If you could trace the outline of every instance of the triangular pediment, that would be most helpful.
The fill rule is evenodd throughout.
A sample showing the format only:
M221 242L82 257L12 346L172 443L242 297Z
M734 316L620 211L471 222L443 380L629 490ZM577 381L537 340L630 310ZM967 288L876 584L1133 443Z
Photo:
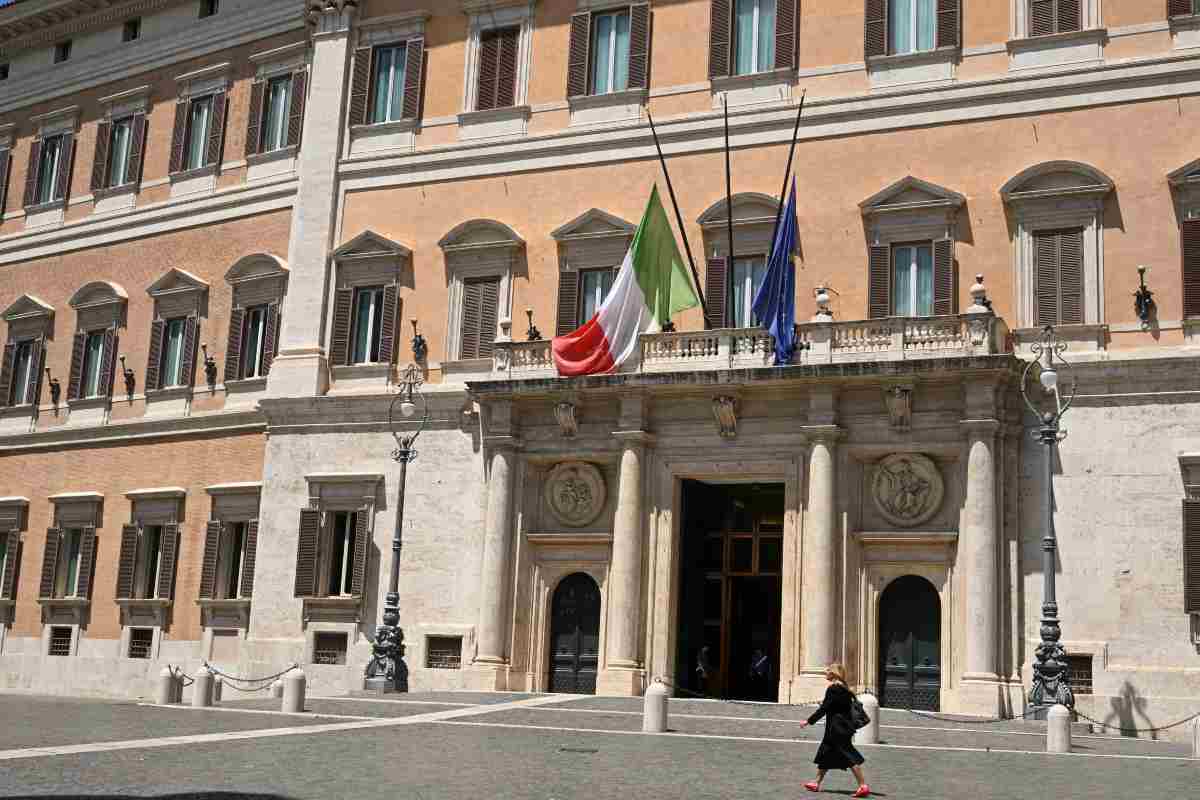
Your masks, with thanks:
M773 225L779 209L779 199L769 195L753 192L733 194L732 201L733 210L732 217L734 224L747 224L768 223ZM727 203L724 197L710 206L696 220L703 227L710 227L727 224Z
M333 254L335 260L342 261L354 259L387 257L407 259L411 258L412 252L410 248L402 244L370 230L366 230L356 236L336 249Z
M1172 172L1167 176L1170 184L1175 186L1187 184L1200 184L1200 159L1197 159Z
M864 214L882 213L892 211L916 210L928 208L958 208L965 204L965 197L959 193L936 184L908 175L858 204Z
M39 317L51 317L54 313L53 306L32 295L24 294L11 304L3 313L3 318L8 322L23 319Z
M1001 194L1006 202L1037 198L1088 195L1105 195L1114 188L1113 180L1096 168L1084 163L1068 161L1052 161L1029 167L1008 181L1001 189Z
M443 237L438 244L444 250L479 249L493 247L522 247L525 242L512 228L498 221L486 219L476 219L458 225Z
M285 262L277 256L267 253L257 253L240 258L227 272L224 277L228 283L241 283L255 280L282 276L288 274L288 268Z
M636 225L618 217L596 208L592 208L569 222L554 230L551 234L552 238L560 241L577 238L590 238L608 236L630 236L636 231Z
M127 302L128 296L125 290L119 285L110 281L95 281L87 284L79 289L69 300L69 305L75 309L114 304L121 304Z
M178 268L172 268L147 288L148 295L155 296L185 292L202 292L207 291L209 287L208 283L191 273Z

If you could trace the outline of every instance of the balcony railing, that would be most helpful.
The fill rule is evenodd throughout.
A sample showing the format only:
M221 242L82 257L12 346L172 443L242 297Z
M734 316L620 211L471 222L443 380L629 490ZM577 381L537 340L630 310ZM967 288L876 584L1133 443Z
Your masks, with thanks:
M1005 321L991 314L964 314L934 317L895 317L861 321L805 323L797 326L796 348L791 363L795 365L813 365L989 355L1012 351ZM649 334L640 336L640 361L633 371L653 373L740 368L764 367L774 365L774 338L760 328L743 328ZM496 342L494 347L493 380L556 377L549 339L530 342Z

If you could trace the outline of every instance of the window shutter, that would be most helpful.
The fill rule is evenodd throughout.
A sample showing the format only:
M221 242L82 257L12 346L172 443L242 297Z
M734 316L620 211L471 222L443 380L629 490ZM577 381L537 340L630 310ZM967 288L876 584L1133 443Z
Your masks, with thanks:
M140 183L146 143L147 122L144 114L134 114L131 123L131 139L129 157L126 168L125 181L129 183Z
M77 331L74 336L68 386L68 400L80 399L81 394L81 382L84 357L87 335L87 331Z
M111 328L105 331L104 337L100 381L100 389L104 396L111 397L113 392L118 354L119 339L115 328Z
M368 509L362 507L356 514L355 547L353 555L351 594L356 597L362 597L366 581L367 570L371 549L371 543L368 537Z
M212 103L213 113L207 146L206 165L220 165L223 157L223 139L227 108L227 96L225 92L218 92L213 95Z
M499 278L478 278L464 281L462 301L460 359L491 358L496 330Z
M649 4L641 3L630 6L630 34L628 80L628 89L648 89L649 77L651 28Z
M870 246L868 270L868 318L885 318L891 315L891 252L888 246Z
M775 46L775 69L794 69L796 65L797 33L796 29L797 17L797 0L778 0L776 17Z
M381 361L388 363L396 363L396 326L398 306L398 285L394 283L385 286L383 292L382 315L380 329L380 353Z
M731 50L732 28L732 11L730 0L710 0L710 28L709 79L729 76L732 57Z
M234 307L231 311L225 359L224 381L227 383L238 380L242 377L241 370L241 354L244 319L244 309L240 307Z
M3 361L0 365L0 407L5 407L9 405L9 400L12 393L12 387L13 373L15 366L16 343L10 342L4 346Z
M517 71L517 62L520 28L514 27L505 29L501 32L499 44L499 57L497 73L496 104L497 109L515 106Z
M156 598L168 600L173 599L173 591L175 571L180 535L180 524L173 523L162 526L162 534L160 564Z
M1057 11L1057 32L1059 33L1082 30L1082 23L1081 5L1080 0L1058 0Z
M577 97L589 94L589 61L591 12L573 14L571 18L567 72L567 84L566 91L567 97ZM631 25L630 44L630 83L632 88L633 44L635 40Z
M240 596L244 598L251 598L253 593L257 540L259 524L258 520L252 520L247 523L246 536L243 546L243 561L240 588Z
M37 197L37 190L38 174L42 144L42 140L40 138L32 140L23 199L23 206L27 207L35 205Z
M187 117L189 102L181 99L176 105L169 164L169 173L173 174L182 171L185 146Z
M159 379L161 360L161 355L165 325L163 320L157 319L152 322L148 353L147 367L144 378L144 391L153 391L159 389Z
M421 104L423 87L424 51L424 37L414 37L406 42L406 54L405 83L402 116L407 119L418 119L421 115Z
M205 535L201 575L198 595L200 599L215 599L215 589L217 566L220 547L220 542L223 526L221 522L216 520L207 522Z
M63 151L62 169L58 171L54 192L54 201L67 200L70 192L70 185L73 169L76 142L73 133L65 133L63 137Z
M190 316L185 319L181 358L181 386L194 386L195 380L195 367L198 345L198 319L194 316Z
M353 302L353 290L349 288L339 288L335 290L333 326L331 333L330 357L331 363L335 366L345 365L348 361L350 319Z
M1200 315L1200 219L1184 221L1181 227L1182 270L1183 282L1183 314L1185 318Z
M244 155L249 156L259 153L261 147L263 107L264 107L266 82L262 80L255 80L252 85L248 116Z
M39 598L46 599L53 597L54 587L58 557L61 539L61 529L50 527L47 532L44 550L39 591Z
M318 510L305 508L300 511L300 519L294 589L294 597L316 597L317 581L317 555L320 530L320 514Z
M933 241L933 315L950 315L956 313L957 287L956 272L954 260L954 243L952 239L947 238Z
M582 281L582 272L576 271L560 271L557 312L556 335L561 336L571 333L580 326L578 317L580 286Z
M494 345L497 330L499 290L500 280L495 278L483 280L479 283L481 287L477 358L492 358Z
M497 107L497 95L496 84L499 67L499 52L500 48L499 31L491 30L482 33L480 40L478 86L476 104L476 110L489 110Z
M82 529L80 543L77 588L77 596L85 599L90 597L93 574L93 563L95 557L96 529L93 525Z
M960 25L962 0L937 0L937 47L958 47L961 43Z
M293 73L292 79L287 138L287 146L292 147L300 145L307 95L307 72L302 69Z
M1192 15L1192 0L1167 0L1167 13L1168 17Z
M865 0L864 29L864 52L866 57L886 55L888 51L887 44L887 34L888 0Z
M1030 0L1029 13L1029 33L1031 37L1055 34L1055 0Z
M367 114L371 76L372 47L362 47L355 49L351 91L349 101L349 125L355 125L368 124Z
M8 182L11 172L11 150L0 151L0 217L2 217L6 203L8 188Z
M20 533L16 529L7 533L6 558L3 574L0 578L0 598L15 599L15 579L20 543Z
M46 336L40 336L30 345L29 360L29 380L21 387L21 391L25 398L25 402L35 406L42 401L42 377L45 373L46 361Z
M94 160L90 188L92 192L105 188L107 184L108 165L110 146L110 141L112 125L107 121L102 121L97 126Z
M1059 324L1080 324L1084 323L1083 300L1083 231L1078 229L1071 231L1064 231L1059 236L1060 258L1060 282L1061 300Z
M715 257L707 260L705 279L705 291L707 310L707 317L706 321L709 329L720 329L726 327L726 313L728 280L727 259Z
M1184 571L1184 611L1189 614L1200 614L1200 499L1184 499L1183 504L1183 530L1184 538L1183 549Z
M117 599L131 599L134 595L134 582L136 567L136 557L139 535L139 529L137 525L127 524L122 526L122 531L119 555L117 577L115 590Z
M468 280L463 282L460 328L460 348L459 358L464 360L478 357L479 346L480 287L477 281Z
M279 302L268 304L264 326L264 337L261 372L265 376L269 374L277 349L280 317L279 310Z
M1034 241L1037 327L1059 324L1059 291L1058 238L1056 232L1035 232Z

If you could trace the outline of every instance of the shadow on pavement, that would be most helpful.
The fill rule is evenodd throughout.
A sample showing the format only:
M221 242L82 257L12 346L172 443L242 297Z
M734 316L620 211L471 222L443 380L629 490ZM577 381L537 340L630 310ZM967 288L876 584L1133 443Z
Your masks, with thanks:
M29 795L6 797L5 800L44 800L51 797L61 800L294 800L286 795L236 792L195 792L193 793L178 793L158 795L104 794L73 794L69 795L58 793L51 795Z

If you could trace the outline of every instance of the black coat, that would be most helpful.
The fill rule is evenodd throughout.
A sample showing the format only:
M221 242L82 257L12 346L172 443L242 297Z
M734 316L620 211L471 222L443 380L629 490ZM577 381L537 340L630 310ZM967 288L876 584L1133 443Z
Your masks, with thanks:
M865 758L853 747L852 738L855 730L851 713L851 702L853 695L847 687L839 683L833 683L828 688L821 706L811 715L808 721L811 726L824 717L826 721L825 732L813 762L821 769L844 769L862 764Z

